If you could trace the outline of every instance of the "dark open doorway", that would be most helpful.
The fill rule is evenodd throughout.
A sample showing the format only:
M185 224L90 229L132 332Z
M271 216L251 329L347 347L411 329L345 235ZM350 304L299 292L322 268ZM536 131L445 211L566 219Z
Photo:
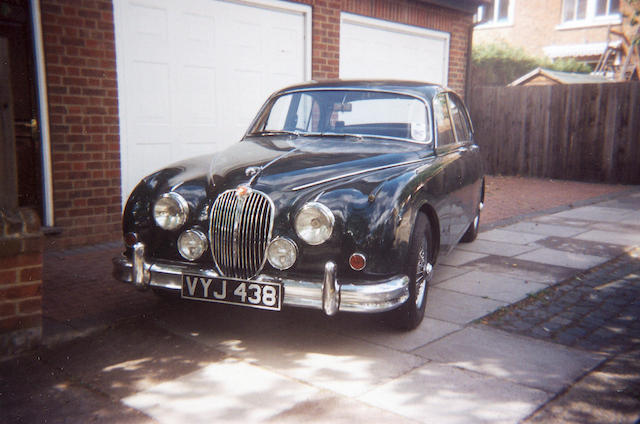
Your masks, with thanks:
M0 37L7 38L9 47L9 60L11 87L13 106L18 186L18 205L22 207L32 207L42 217L43 212L42 191L42 160L40 131L38 119L37 93L35 81L33 43L31 19L28 0L0 0Z

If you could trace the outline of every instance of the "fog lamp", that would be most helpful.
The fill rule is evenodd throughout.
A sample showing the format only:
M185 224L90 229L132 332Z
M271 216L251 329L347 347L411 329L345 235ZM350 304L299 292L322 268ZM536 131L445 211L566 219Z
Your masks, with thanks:
M270 264L276 269L283 270L287 269L294 265L297 258L297 253L298 253L296 244L288 238L278 237L272 240L267 249L267 258Z
M201 257L203 253L207 250L208 241L205 235L200 231L196 229L190 229L183 232L178 239L178 249L181 255L186 259L190 261L193 261Z

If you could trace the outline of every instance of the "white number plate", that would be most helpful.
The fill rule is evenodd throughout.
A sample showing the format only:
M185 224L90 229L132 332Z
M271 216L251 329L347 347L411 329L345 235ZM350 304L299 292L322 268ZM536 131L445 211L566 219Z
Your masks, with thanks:
M273 310L280 310L282 298L282 285L278 283L271 283L218 278L189 275L183 275L183 281L181 294L183 298L212 302L232 304L257 308Z

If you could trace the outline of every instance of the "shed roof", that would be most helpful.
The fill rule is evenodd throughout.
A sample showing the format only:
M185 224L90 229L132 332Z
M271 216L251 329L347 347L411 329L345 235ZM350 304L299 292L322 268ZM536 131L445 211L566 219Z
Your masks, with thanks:
M546 69L539 67L510 83L508 86L516 86L523 85L535 78L541 76L545 77L558 84L579 84L600 83L611 82L603 76L580 73L563 72Z

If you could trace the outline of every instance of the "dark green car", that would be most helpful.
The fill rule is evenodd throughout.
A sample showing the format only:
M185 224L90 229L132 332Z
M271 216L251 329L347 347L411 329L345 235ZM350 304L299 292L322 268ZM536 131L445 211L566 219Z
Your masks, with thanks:
M413 329L423 320L430 280L439 254L449 252L459 240L470 241L476 238L484 194L482 162L465 105L456 94L442 87L418 82L383 81L334 81L289 87L270 96L241 141L223 151L174 164L143 179L130 196L123 215L123 228L126 250L122 256L114 259L114 275L120 280L160 292L173 291L185 299L233 304L278 311L285 305L319 309L330 316L338 312L388 312L399 327Z

